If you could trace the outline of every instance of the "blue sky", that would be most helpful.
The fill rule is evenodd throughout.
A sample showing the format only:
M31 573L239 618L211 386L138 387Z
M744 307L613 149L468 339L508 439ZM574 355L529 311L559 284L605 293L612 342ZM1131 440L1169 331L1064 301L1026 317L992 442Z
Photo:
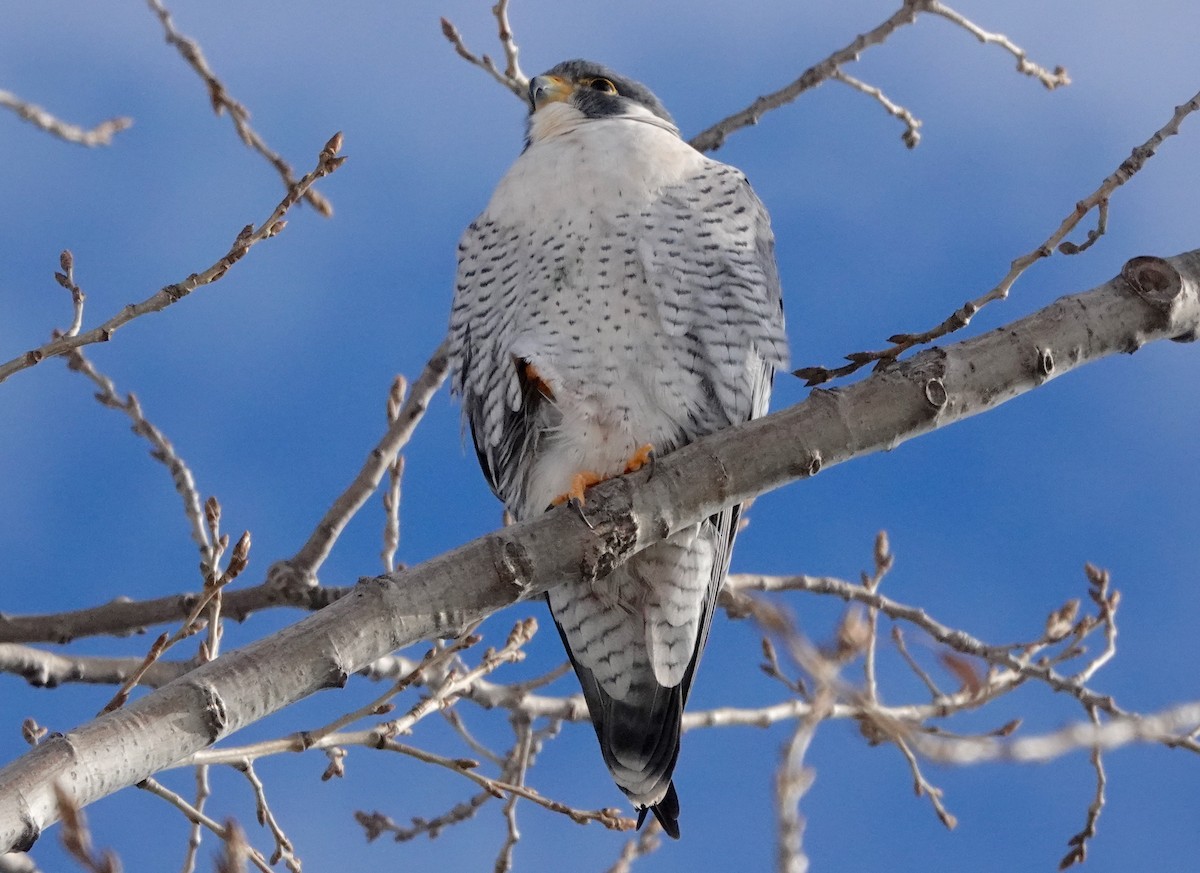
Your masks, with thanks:
M295 551L378 437L391 376L416 374L446 326L457 238L520 148L524 112L517 100L454 55L440 35L438 16L451 17L474 49L496 52L487 2L400 4L175 3L171 9L270 144L304 171L332 132L343 130L348 164L322 186L337 210L330 221L299 209L282 235L256 248L220 282L128 327L89 356L123 390L132 390L224 509L227 530L254 534L249 584L273 561ZM898 331L923 329L991 286L1198 88L1194 42L1200 11L1192 2L1117 3L1027 1L955 7L1018 42L1039 64L1066 66L1075 84L1052 93L1014 71L1012 57L928 16L849 68L923 119L923 143L912 153L900 145L901 126L861 94L832 82L731 138L718 157L744 169L773 216L795 365L831 364ZM1108 568L1123 596L1118 657L1093 683L1131 709L1152 710L1200 696L1196 557L1200 359L1194 346L1162 344L1076 372L988 414L760 499L735 557L735 570L856 576L869 566L874 532L888 529L898 561L885 590L993 643L1037 635L1048 612L1084 592L1084 561ZM0 359L15 356L70 322L69 298L52 280L62 248L73 250L91 324L218 259L244 224L264 219L283 192L277 176L208 110L205 92L145 8L72 2L10 9L0 39L0 86L82 125L125 114L136 122L106 150L72 147L0 113ZM94 403L88 383L51 360L0 385L0 611L43 612L194 589L196 556L170 480L117 414ZM866 746L851 724L823 726L808 757L817 779L802 805L814 870L1052 869L1083 822L1094 779L1083 754L1046 766L929 767L960 827L948 834L912 787L898 751ZM516 0L511 13L529 75L571 56L593 57L650 84L689 135L795 76L892 12L889 2L807 4L690 2L579 4ZM310 871L440 863L447 869L490 869L505 829L496 803L433 842L365 844L350 811L379 808L399 821L436 814L473 793L465 782L406 761L353 749L345 781L318 782L325 758L265 761L260 767L278 815ZM639 863L636 870L771 868L775 856L771 775L786 728L689 734L678 773L684 840ZM969 328L972 336L1111 278L1129 257L1195 249L1200 120L1191 117L1140 175L1113 197L1108 234L1087 254L1040 263ZM1150 747L1108 755L1109 797L1087 870L1190 870L1199 852L1200 764L1185 753ZM443 392L408 449L400 559L413 564L492 529L500 512L459 435L458 408ZM173 869L187 840L183 819L159 800L131 790L89 808L98 844L117 848L129 870ZM607 869L625 838L524 806L517 869ZM691 706L748 705L779 693L757 670L757 636L722 617L715 628ZM109 692L78 686L49 692L0 676L0 760L19 755L22 717L64 731L95 713ZM543 752L532 781L547 793L586 808L620 804L586 727L572 726ZM350 526L321 576L330 585L377 573L381 515L374 503ZM1081 714L1045 690L1028 688L971 725L983 729L1022 714L1028 731L1054 729ZM309 727L378 693L361 679L336 698L326 693L246 732L247 740ZM513 677L531 675L561 657L541 605L510 610L485 626L497 641L517 618L536 613L544 628ZM212 812L254 824L250 793L237 774L217 773ZM786 601L813 640L828 639L841 609L810 595ZM229 629L228 645L254 639L298 617L275 611ZM147 638L82 642L77 651L140 654ZM921 699L910 681L894 670L881 689L888 702ZM51 832L35 854L46 869L69 869ZM438 750L457 748L432 722L411 739ZM778 384L775 408L803 399L807 391L786 376ZM483 735L504 738L503 720L464 710ZM190 792L190 775L166 778Z

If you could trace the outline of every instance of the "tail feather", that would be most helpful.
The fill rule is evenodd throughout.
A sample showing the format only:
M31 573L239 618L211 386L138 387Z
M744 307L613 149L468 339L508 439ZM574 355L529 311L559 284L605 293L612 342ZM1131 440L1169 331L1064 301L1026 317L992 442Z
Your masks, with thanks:
M644 807L639 810L637 822L638 830L642 827L648 811L652 811L665 832L673 839L680 839L680 833L678 822L680 811L678 799L673 783L671 783L663 800L648 807Z
M728 565L729 548L734 535L737 509L717 513L701 526L701 535L711 538L715 548L709 563L707 588L702 594L690 656L677 684L666 686L658 681L644 630L622 636L612 629L611 614L599 613L605 620L597 620L584 604L597 596L591 589L571 590L568 583L547 597L556 625L580 683L605 762L615 782L639 811L638 826L651 811L671 838L679 838L679 802L672 778L679 754L684 706L706 641L719 588ZM652 547L606 578L612 592L637 592L645 584L639 563L662 562Z

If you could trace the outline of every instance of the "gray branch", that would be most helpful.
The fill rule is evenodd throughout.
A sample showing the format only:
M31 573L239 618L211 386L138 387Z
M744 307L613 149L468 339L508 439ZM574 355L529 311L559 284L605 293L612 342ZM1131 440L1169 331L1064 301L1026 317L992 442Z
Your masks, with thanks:
M569 577L599 577L634 553L725 507L858 456L893 447L914 437L990 409L1083 364L1160 339L1192 339L1200 332L1200 249L1170 259L1134 258L1115 279L1090 291L1062 299L1018 322L946 348L933 348L844 389L814 391L807 401L765 418L714 435L663 458L652 469L608 482L589 492L585 521L569 506L500 530L416 567L387 576L362 580L350 594L293 626L204 665L125 707L47 740L0 771L0 851L28 848L59 815L53 787L59 785L81 806L143 780L265 716L319 690L344 684L352 673L384 654L424 639L452 635L466 625L512 603L535 596Z

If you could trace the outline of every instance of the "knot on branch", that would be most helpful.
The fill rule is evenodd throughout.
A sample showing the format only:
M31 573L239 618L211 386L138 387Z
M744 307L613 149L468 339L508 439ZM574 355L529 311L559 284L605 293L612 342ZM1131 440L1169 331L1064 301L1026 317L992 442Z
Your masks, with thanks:
M524 595L531 583L534 571L533 564L524 545L519 542L498 537L498 554L494 562L498 576L502 584L516 588Z
M593 582L606 576L622 563L636 549L640 524L632 509L630 486L624 479L617 479L607 484L603 501L597 504L597 511L579 509L581 515L595 537L584 546L580 567L581 576L586 581ZM663 519L655 539L664 539L669 531Z
M306 603L309 597L318 587L318 581L313 573L289 560L281 560L271 565L266 575L265 587L271 592L273 599L277 602L300 605Z
M1178 271L1168 262L1161 258L1149 256L1140 256L1130 259L1122 268L1121 275L1132 291L1144 301L1161 311L1168 311L1182 292L1182 278Z

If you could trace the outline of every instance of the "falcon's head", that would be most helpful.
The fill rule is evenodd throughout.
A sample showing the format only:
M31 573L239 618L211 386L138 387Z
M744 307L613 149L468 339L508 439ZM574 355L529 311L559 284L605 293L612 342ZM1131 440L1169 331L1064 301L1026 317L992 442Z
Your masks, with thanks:
M599 63L578 59L563 62L531 80L529 87L530 114L528 142L536 142L583 121L622 118L650 123L678 134L672 118L657 97L644 84L620 75Z

